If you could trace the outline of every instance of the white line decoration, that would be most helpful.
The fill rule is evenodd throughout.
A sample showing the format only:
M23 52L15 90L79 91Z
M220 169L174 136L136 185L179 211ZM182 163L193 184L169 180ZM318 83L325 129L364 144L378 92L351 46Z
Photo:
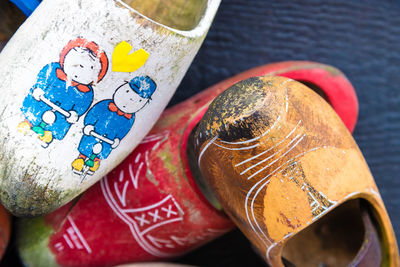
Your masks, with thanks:
M253 204L251 207L251 211L255 222L260 230L260 232L264 235L265 240L255 228L249 215L248 204L252 191L263 181L268 178L283 166L288 163L284 163L259 181L251 188L246 197L244 205L245 207L246 215L250 225L253 230L266 246L272 243L259 227L254 215ZM286 116L288 109L288 98L287 87L285 87L285 102L282 109L281 113L270 128L266 130L263 134L252 139L243 141L235 142L229 142L220 140L221 143L236 145L240 145L250 143L258 140L267 134L273 129L277 126L283 116ZM216 135L202 150L199 155L198 164L200 166L202 157L206 150L213 144L219 147L224 148L230 150L243 150L252 149L260 145L259 143L249 146L240 148L230 148L216 144L215 140L219 137ZM290 141L291 142L285 146L287 147L297 139L297 142L287 151L280 157L248 177L247 176L247 180L249 180L259 173L272 165L289 152L303 139L305 135L300 136L298 134L295 138ZM301 119L294 128L289 133L284 139L277 143L274 147L276 147L280 145L294 133L301 122ZM257 158L265 153L270 150L262 152L255 156L239 163L234 166L238 167L245 163ZM249 169L253 168L273 157L268 157L261 162L257 163ZM258 193L252 198L252 205L256 197ZM250 169L245 170L240 173L243 174ZM268 179L264 185L268 184L269 180ZM274 153L274 155L282 150L281 148L278 152ZM286 82L282 83L283 86Z
M140 217L138 216L133 217L137 220L138 223L139 221L139 225L142 227L147 224L150 224L150 221L145 219L145 216L147 215L143 214Z
M279 243L274 243L270 245L267 250L266 255L267 260L270 262L271 258L270 260L270 256L271 250Z
M141 144L143 144L155 141L160 141L161 143L168 139L169 135L169 131L164 131L164 132L157 134L148 135L144 138L143 139L140 143Z
M156 247L160 248L163 248L164 246L170 248L175 248L175 246L172 242L171 240L168 240L156 238L150 235L150 234L146 236L148 237L148 238Z
M128 167L131 180L133 185L135 189L138 189L138 182L140 171L142 170L144 163L142 162L140 162L139 167L138 167L136 172L134 175L132 164L129 164ZM136 161L135 162L136 164Z
M285 87L285 109L282 109L281 113L277 118L271 127L267 129L264 133L256 137L249 140L234 142L230 142L222 140L219 140L220 143L235 145L240 145L250 143L259 140L259 139L267 134L278 125L283 115L287 115L286 114L288 110L288 98L287 87ZM219 147L229 150L247 150L252 149L259 146L261 144L259 143L248 146L244 146L235 148L231 148L220 145L215 142L217 140L218 136L217 134L216 136L211 139L204 147L200 153L199 152L198 164L200 167L202 157L208 148L213 144ZM283 85L286 83L284 82L281 84ZM295 130L297 127L296 125Z
M67 229L67 232L71 238L72 244L73 242L72 248L75 247L79 250L83 249L83 245L81 244L79 239L77 235L75 233L73 228L71 227Z
M137 163L138 163L139 160L141 156L141 153L138 153L136 157L134 162Z
M116 194L119 201L123 207L126 207L126 196L129 189L129 185L132 185L133 189L137 190L139 187L139 180L142 170L145 169L148 173L152 174L150 167L149 155L149 151L153 151L154 147L158 146L166 140L167 140L170 132L166 131L161 134L156 135L152 135L144 139L139 146L145 144L152 142L156 142L144 152L144 157L142 152L138 152L136 156L134 161L129 163L128 166L127 171L121 170L119 174L119 179L113 182L113 188ZM126 175L127 172L130 175Z
M162 217L158 215L159 211L157 208L154 212L148 212L148 213L153 219L153 221L154 223L158 221L159 220L161 221L163 218Z
M181 246L184 246L186 244L187 240L187 238L183 237L177 237L173 235L171 235L170 238L172 240L177 244Z
M146 206L131 208L129 207L130 203L126 199L129 194L130 190L140 190L140 180L145 173L151 173L150 166L151 152L162 144L169 137L169 132L165 132L161 134L147 136L141 143L137 149L138 153L134 158L135 160L128 167L128 176L122 170L117 181L106 176L101 180L100 184L103 195L107 203L116 215L128 226L133 238L146 252L157 257L170 257L182 254L172 251L184 246L193 246L203 241L217 236L229 230L210 229L212 228L205 229L203 233L197 233L190 236L178 236L174 234L160 237L155 230L165 225L182 222L184 218L184 211L176 200L173 195L167 194L160 200ZM140 149L140 145L145 145L150 147L145 149ZM157 142L154 144L148 145L152 142ZM146 172L142 171L142 168L146 169Z
M176 214L178 213L172 210L172 206L170 205L169 204L167 209L164 207L160 209L165 212L166 212L166 217L168 218L172 215L170 214L174 215L178 215Z
M54 246L58 252L60 252L64 250L64 244L63 246L62 242L59 242L54 245Z
M183 211L172 195L169 195L160 201L151 205L145 207L130 209L124 209L119 205L112 192L109 185L108 177L106 176L100 182L103 194L108 204L118 217L127 224L136 242L148 253L158 257L169 257L178 255L177 253L165 252L160 249L167 245L167 243L161 241L161 239L150 234L151 231L163 225L176 222L182 221L184 213Z
M234 145L246 144L252 142L254 142L258 140L262 137L263 137L267 134L273 129L274 129L280 120L281 119L281 115L279 115L273 124L270 128L260 135L252 139L243 141L234 142L230 142L222 140L220 142L222 143ZM259 144L255 145L258 146Z
M202 232L195 235L190 235L182 237L179 237L175 235L171 235L170 238L172 240L178 245L180 246L197 245L203 241L208 240L206 239L217 237L215 236L221 235L227 232L228 230L217 229L207 228Z
M249 191L246 197L245 204L245 208L247 219L252 229L263 242L267 246L271 246L273 243L265 234L258 223L254 211L254 204L255 200L260 192L270 181L270 177L275 174L279 171L283 171L285 166L288 166L290 162L305 155L306 154L319 149L328 148L325 146L323 147L316 147L302 153L298 154L279 166L271 172L265 177L258 181ZM317 216L313 218L313 220L317 219L328 211L326 208L325 210ZM337 202L329 200L333 205L329 208L333 208ZM252 196L253 192L258 186L258 191ZM248 206L248 202L251 198L251 206ZM257 226L258 230L256 230L254 224ZM263 237L259 234L262 233ZM249 212L251 212L251 218Z
M120 201L125 208L126 204L126 194L129 183L130 182L126 181L125 182L122 193L122 195L118 188L118 183L116 182L114 182L114 189ZM120 173L123 174L123 172Z
M274 156L283 151L290 146L293 142L297 141L294 146L287 151L285 155L301 141L301 139L303 139L305 135L302 136L298 135L297 135L285 146L284 147L277 150L272 154L265 158L257 162L256 164L252 165L240 173L242 175L252 169L274 157ZM274 160L272 163L259 170L252 175L247 178L248 180L274 163ZM295 140L299 138L300 137L300 140Z
M273 146L262 152L254 156L239 163L234 166L237 167L254 159L272 150L277 147L290 137L295 131L300 124L301 123L301 119L298 123L290 133L283 139L279 142Z
M162 225L178 221L182 221L184 212L175 200L172 195L169 195L162 200L154 204L144 207L140 208L128 209L120 209L120 212L124 213L127 217L128 221L134 224L138 222L140 227L138 227L141 235L143 235L152 230L161 226ZM160 216L169 212L163 211L163 207L168 209L169 206L173 207L173 213L176 214L171 216L171 212L169 218ZM137 219L138 216L135 214L140 214L140 219ZM141 223L145 221L147 223Z
M63 237L66 242L71 249L76 248L80 250L84 248L87 252L89 254L93 253L90 247L87 242L70 216L67 216L67 219L71 225L71 226L66 229L67 234L63 234Z
M326 146L313 148L293 156L281 165L274 166L285 157L307 136L298 128L302 122L300 119L297 124L286 136L271 147L261 152L251 154L252 156L239 162L234 165L235 168L240 168L239 172L246 180L256 179L255 182L247 193L244 203L244 207L249 225L254 232L268 249L266 255L268 259L271 249L277 245L266 234L262 229L255 215L255 201L262 191L269 183L272 177L290 167L295 160L313 151L323 148L327 148ZM285 81L281 84L285 86L285 101L281 113L269 129L257 137L247 140L236 142L229 142L218 139L218 134L210 140L203 148L199 155L198 163L200 167L202 157L208 148L213 145L229 150L247 150L257 148L261 143L253 143L260 139L277 126L278 131L281 127L278 123L287 114L289 107L288 90L285 84L289 81ZM321 216L337 203L325 197L323 193L311 188L309 183L304 181L301 190L309 196L310 209L313 214L313 220ZM270 168L266 174L260 180L255 178L264 172L268 168ZM294 233L288 233L283 239L289 238ZM220 144L233 145L241 145L234 147L228 147ZM255 170L251 175L246 176L247 172ZM287 181L293 181L294 177L289 176ZM280 147L283 143L287 143L284 146ZM286 181L281 179L282 183ZM282 176L286 177L287 173ZM268 152L272 152L269 156ZM273 158L278 155L276 159Z
M157 257L170 257L180 255L172 250L185 246L194 246L200 242L215 237L228 231L208 228L202 233L191 234L190 236L178 236L174 234L160 237L155 230L165 225L182 222L184 217L184 212L179 204L171 194L167 194L160 200L145 206L132 208L128 207L130 203L126 199L129 194L130 190L140 190L140 180L145 173L141 168L145 168L147 173L151 173L150 166L150 155L154 148L160 146L168 137L169 132L165 132L157 135L150 135L144 139L137 149L141 151L134 157L135 159L128 167L128 176L122 170L117 181L106 176L101 180L100 184L102 192L107 203L117 216L128 226L131 233L136 242L148 253ZM140 150L140 145L144 145L148 146L150 142L157 142L146 150Z
M135 160L129 164L127 172L130 175L125 175L123 170L120 172L119 179L110 179L106 176L100 182L102 192L108 204L118 217L127 224L133 237L136 241L144 250L153 255L159 257L166 257L175 256L178 254L162 250L166 248L171 249L175 247L173 240L156 236L154 230L164 225L183 221L184 212L173 196L171 194L167 195L160 200L146 206L135 208L129 208L129 201L126 200L129 190L140 190L140 180L145 173L151 173L150 166L150 155L152 151L163 143L169 136L169 132L166 131L162 133L148 136L144 139L136 150L140 151L134 158ZM146 145L145 150L140 150L140 145ZM143 169L147 172L142 171Z
M298 135L293 139L290 141L289 145L295 141L297 142L284 153L279 157L267 165L260 169L256 172L251 175L247 178L249 180L261 172L275 163L285 156L301 142L306 135L305 134L300 137L300 135ZM298 138L299 137L301 138Z
M235 148L231 148L223 146L214 142L213 144L217 146L225 149L234 151L235 150L248 150L259 146L261 144L255 144L251 146L246 146Z
M198 166L200 166L201 161L202 157L206 151L209 147L209 146L213 144L214 142L218 137L218 135L215 136L215 137L211 139L207 145L203 148L199 155L198 162Z
M63 237L66 242L71 250L72 249L74 248L74 246L71 241L69 237L67 236L69 235L63 234Z

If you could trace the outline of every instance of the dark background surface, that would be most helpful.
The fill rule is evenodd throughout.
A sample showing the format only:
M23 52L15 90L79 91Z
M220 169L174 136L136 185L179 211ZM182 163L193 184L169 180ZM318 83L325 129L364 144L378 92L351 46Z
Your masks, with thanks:
M353 84L357 92L360 106L359 118L354 135L370 167L390 215L398 240L400 236L400 8L400 1L378 0L304 0L300 1L264 0L223 0L210 32L170 105L178 103L213 84L240 72L259 65L280 61L293 60L310 60L328 64L341 69ZM179 262L202 266L263 266L264 264L252 250L247 240L237 230L177 260ZM0 266L18 266L16 253L11 246Z

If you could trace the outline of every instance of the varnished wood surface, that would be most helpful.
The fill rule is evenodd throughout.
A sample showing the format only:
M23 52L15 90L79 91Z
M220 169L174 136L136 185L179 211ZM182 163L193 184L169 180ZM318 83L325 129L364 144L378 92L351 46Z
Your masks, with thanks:
M398 266L399 262L397 245L390 221L372 177L360 151L344 124L329 105L319 96L301 83L283 77L263 76L242 81L220 94L212 103L199 124L193 137L199 165L204 178L230 217L255 246L261 255L265 255L265 260L275 266L282 266L282 251L287 243L298 233L350 199L363 198L369 201L376 211L382 234L384 264L393 267ZM321 262L328 265L347 266L355 256L349 252L339 250L333 258L335 265L328 258ZM297 266L317 265L319 261L307 263L295 257L293 263ZM317 254L325 254L330 257L323 247L317 246Z

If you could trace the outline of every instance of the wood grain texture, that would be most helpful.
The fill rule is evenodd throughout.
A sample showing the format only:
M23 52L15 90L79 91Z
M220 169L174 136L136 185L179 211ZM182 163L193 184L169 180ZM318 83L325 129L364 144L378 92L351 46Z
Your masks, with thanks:
M301 83L283 77L264 76L245 80L234 85L217 97L210 105L192 138L196 141L195 149L198 157L198 163L205 180L217 197L226 212L272 266L282 266L282 250L290 239L349 199L362 198L371 203L376 211L383 243L382 252L385 266L398 266L399 262L398 250L392 227L372 177L360 151L347 129L331 107L319 96ZM333 265L338 266L348 265L354 256L338 253L333 258L337 260L343 257L343 261ZM318 261L311 264L302 264L295 261L296 266L318 265ZM324 253L321 246L317 254ZM322 261L329 266L330 262Z

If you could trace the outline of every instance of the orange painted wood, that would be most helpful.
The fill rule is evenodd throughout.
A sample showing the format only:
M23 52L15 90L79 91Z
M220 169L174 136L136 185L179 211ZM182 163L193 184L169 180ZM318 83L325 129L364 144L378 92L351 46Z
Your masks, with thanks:
M265 76L245 80L234 85L216 98L212 103L199 124L193 139L200 169L208 186L215 194L226 212L255 246L264 259L273 266L282 266L282 252L287 244L305 229L311 226L331 212L347 213L345 204L349 206L348 210L357 210L365 202L376 221L382 244L382 257L384 266L399 266L398 248L392 227L381 197L366 163L357 145L343 123L330 106L317 95L301 83L282 77ZM362 225L349 217L349 224ZM303 267L301 259L294 265ZM316 253L324 253L322 246ZM307 251L307 244L300 250ZM349 200L361 199L356 203Z

